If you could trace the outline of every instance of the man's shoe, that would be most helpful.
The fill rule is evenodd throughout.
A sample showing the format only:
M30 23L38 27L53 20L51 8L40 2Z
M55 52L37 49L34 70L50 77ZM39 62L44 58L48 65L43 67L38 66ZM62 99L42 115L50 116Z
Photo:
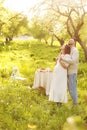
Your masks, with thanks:
M61 107L62 105L63 104L59 102L58 104L57 102L58 107Z
M73 103L73 106L78 106L78 103Z

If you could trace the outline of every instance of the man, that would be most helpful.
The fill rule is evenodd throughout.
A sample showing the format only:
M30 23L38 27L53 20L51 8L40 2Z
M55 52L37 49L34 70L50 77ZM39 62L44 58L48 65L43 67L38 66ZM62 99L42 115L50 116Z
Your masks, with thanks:
M74 39L70 39L68 43L69 47L70 45L71 51L70 53L71 57L72 58L66 59L62 57L62 60L68 62L70 64L68 68L68 86L69 92L72 98L74 106L75 105L79 102L78 101L77 86L77 73L78 69L79 57L79 53L76 47L75 48L75 43Z

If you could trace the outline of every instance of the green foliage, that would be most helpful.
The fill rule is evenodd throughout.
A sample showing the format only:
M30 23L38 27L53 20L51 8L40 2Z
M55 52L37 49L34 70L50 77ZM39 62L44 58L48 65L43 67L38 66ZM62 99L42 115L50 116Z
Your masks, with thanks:
M34 17L31 21L31 23L29 25L29 34L35 38L41 40L43 39L47 41L49 37L49 32L47 26L46 28L46 23L41 20L40 18L36 17Z
M87 13L84 19L84 24L82 28L81 29L80 33L81 39L85 39L86 41L86 35L83 34L87 34L87 28L86 30L87 26L87 19L86 21L87 17ZM87 45L87 42L86 43Z
M76 130L86 130L87 124L87 81L86 83L87 77L87 71L86 67L87 65L82 58L83 56L82 50L80 50L81 52L79 68L78 73L78 85L79 105L77 106L72 106L72 101L69 95L68 94L69 101L67 104L63 104L61 108L58 107L57 104L48 101L48 96L44 95L44 91L38 90L40 89L33 90L32 87L34 78L34 74L37 69L41 67L43 68L47 68L49 67L53 70L55 63L53 60L53 58L58 56L60 50L60 46L55 46L51 47L47 45L36 42L38 41L33 40L31 41L15 41L11 42L8 46L6 45L1 44L0 49L0 80L0 130ZM27 78L27 81L12 80L10 77L12 71L12 67L15 65L18 66L21 74L22 76Z
M11 39L16 36L20 35L24 35L25 34L27 29L26 29L28 26L27 27L28 23L27 17L26 17L22 14L16 13L12 13L8 12L7 15L9 17L6 18L5 16L5 23L2 27L2 31L1 29L2 35L6 38L11 38Z

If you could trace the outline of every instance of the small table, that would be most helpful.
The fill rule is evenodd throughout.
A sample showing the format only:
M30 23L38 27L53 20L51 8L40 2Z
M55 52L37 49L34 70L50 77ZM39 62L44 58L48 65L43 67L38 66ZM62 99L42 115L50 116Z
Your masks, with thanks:
M46 89L46 95L49 95L50 87L51 82L52 78L52 71L48 68L46 69L38 69L35 73L34 79L34 83L32 88L35 89L39 87L42 87Z

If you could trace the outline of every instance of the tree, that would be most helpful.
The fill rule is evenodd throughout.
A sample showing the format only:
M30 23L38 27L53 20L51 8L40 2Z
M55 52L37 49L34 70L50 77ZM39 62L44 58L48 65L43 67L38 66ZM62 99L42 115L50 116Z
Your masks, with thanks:
M55 7L55 6L54 4L53 10L57 12L63 17L65 18L65 22L67 30L67 32L70 37L75 39L75 41L79 43L84 51L86 62L87 60L87 52L86 41L85 39L81 39L81 35L79 34L81 34L81 30L85 22L85 20L84 20L87 15L87 13L85 7L85 3L84 3L80 0L76 1L80 3L77 4L75 0L74 3L70 5L69 2L71 1L66 2L62 1L60 5Z
M36 17L32 18L31 23L29 25L29 35L33 36L35 39L39 39L41 41L43 38L47 45L48 42L47 41L49 37L49 33L47 29L45 24L44 24L43 20L39 19L39 17L38 16L34 16Z
M86 61L87 61L87 49L86 45L87 41L85 38L86 37L82 37L81 32L83 30L84 24L86 28L87 27L86 23L87 24L85 20L87 16L87 0L76 0L78 1L74 0L73 1L71 0L66 0L68 1L64 0L43 0L43 2L39 5L39 9L43 7L44 5L45 9L46 12L46 9L49 13L49 14L51 17L54 16L54 19L52 20L56 21L56 25L58 25L59 22L62 23L63 27L65 27L65 31L64 36L65 34L66 33L68 38L74 38L77 44L77 41L81 46L84 52ZM63 36L61 38L60 35L57 35L56 34L54 30L53 33L57 39L61 42L62 39L63 43L65 39L62 38ZM57 31L57 34L60 32L61 31ZM85 31L84 29L84 33L85 35ZM62 32L62 29L61 30Z
M20 13L13 13L9 12L8 14L8 18L5 18L5 23L2 27L2 33L3 35L6 39L6 43L8 43L12 40L14 36L18 36L19 35L24 34L24 31L23 33L24 29L28 27L28 20L26 16Z
M3 6L4 0L1 0L0 3L0 35L2 35L1 28L2 30L2 27L5 23L5 17L7 17L6 13L7 15L7 11ZM4 15L3 16L3 14L4 14Z

